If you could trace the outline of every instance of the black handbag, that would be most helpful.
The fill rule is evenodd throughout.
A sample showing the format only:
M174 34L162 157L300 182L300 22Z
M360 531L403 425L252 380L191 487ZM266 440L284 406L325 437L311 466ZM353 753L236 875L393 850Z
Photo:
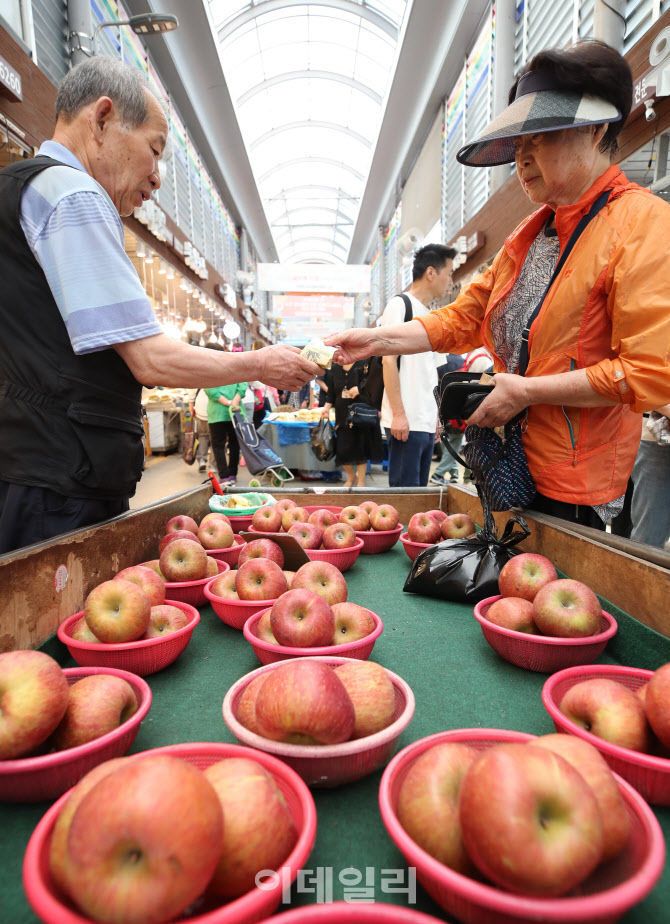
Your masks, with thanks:
M380 413L376 408L362 402L353 402L348 409L346 419L346 425L350 428L371 429L377 426L379 421Z

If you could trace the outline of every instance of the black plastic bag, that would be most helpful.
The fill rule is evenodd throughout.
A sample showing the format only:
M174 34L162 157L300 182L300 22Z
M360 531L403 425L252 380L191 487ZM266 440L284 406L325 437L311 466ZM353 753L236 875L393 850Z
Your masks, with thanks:
M487 504L483 503L485 518L485 527L474 536L461 539L448 539L422 550L415 560L403 587L403 591L452 601L474 603L499 593L498 578L504 564L518 553L514 547L530 535L530 529L523 518L516 516L511 517L506 524L502 537L498 538L494 520ZM514 531L517 524L521 530Z
M333 458L335 454L335 432L333 427L329 420L324 417L310 432L310 442L312 450L317 459L322 462L326 462Z

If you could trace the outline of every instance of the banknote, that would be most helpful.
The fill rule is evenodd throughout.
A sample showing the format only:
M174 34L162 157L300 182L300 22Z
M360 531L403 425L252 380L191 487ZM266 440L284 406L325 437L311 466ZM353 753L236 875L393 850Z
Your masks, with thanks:
M327 346L321 341L312 341L304 347L301 352L302 356L311 361L316 363L325 369L331 369L332 359L335 352L336 348Z

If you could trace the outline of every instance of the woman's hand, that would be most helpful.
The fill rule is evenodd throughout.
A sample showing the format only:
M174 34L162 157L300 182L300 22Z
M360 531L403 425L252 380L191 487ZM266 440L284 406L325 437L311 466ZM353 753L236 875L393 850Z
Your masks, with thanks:
M348 389L348 396L351 400L359 396L359 390L357 386L354 386Z
M358 360L367 358L373 355L379 347L379 338L377 329L354 328L331 335L323 339L326 345L338 347L332 360L342 365L348 365Z
M492 382L494 389L479 406L475 412L467 419L466 423L484 427L495 427L503 425L515 417L529 405L527 390L527 381L523 376L505 373L498 373L493 377Z

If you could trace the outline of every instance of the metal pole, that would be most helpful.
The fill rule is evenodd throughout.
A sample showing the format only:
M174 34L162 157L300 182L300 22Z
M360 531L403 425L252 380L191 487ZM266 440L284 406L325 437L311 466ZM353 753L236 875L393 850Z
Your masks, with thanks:
M92 41L92 34L93 30L90 0L69 0L67 7L70 54L72 66L79 64L93 54Z
M594 13L593 38L605 42L619 52L623 54L625 26L626 0L595 0Z
M493 112L494 118L508 106L508 92L514 78L515 16L516 8L515 0L500 0L496 3L495 22L494 67ZM500 165L492 168L491 175L491 195L504 184L511 174L511 168L507 165Z

